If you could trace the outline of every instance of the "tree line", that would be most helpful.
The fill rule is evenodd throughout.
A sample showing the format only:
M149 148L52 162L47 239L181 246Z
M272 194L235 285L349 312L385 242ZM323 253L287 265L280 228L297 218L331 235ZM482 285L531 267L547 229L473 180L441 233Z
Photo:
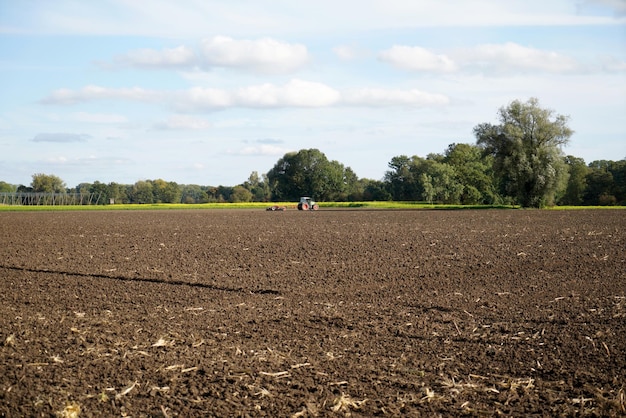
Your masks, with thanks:
M568 118L541 107L537 99L531 98L526 102L514 101L498 111L499 124L479 124L474 129L476 144L454 143L441 153L430 154L425 157L401 155L392 158L382 180L360 179L350 167L329 159L318 149L306 149L285 154L265 175L253 171L246 181L236 186L219 186L183 185L159 179L138 181L131 185L112 183L83 183L70 190L58 176L46 174L34 174L30 186L14 186L0 180L0 192L90 193L99 195L99 204L118 203L161 203L258 202L292 201L309 194L320 201L415 201L455 204L514 204L526 207L541 207L549 205L626 205L626 158L618 161L599 160L586 164L582 158L563 154L562 147L567 144L573 132L568 126Z

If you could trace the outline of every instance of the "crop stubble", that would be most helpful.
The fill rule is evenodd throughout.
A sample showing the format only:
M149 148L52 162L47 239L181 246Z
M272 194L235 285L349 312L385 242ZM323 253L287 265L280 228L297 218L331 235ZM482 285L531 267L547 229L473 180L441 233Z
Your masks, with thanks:
M72 416L80 409L80 416L413 416L427 414L593 415L617 416L626 414L626 217L624 211L524 211L520 210L412 211L325 210L317 212L232 210L182 211L0 213L0 370L0 416Z

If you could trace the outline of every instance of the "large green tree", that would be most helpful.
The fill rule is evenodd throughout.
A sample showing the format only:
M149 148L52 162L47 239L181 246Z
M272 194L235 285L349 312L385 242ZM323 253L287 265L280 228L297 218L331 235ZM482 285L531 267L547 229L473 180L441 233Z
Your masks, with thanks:
M191 184L187 185L181 186L181 202L191 204L196 203L207 203L209 200L208 196L206 192L200 185Z
M181 189L176 182L167 182L162 179L157 179L152 181L153 193L155 203L179 203L181 199L181 195L182 193Z
M360 198L354 200L373 201L388 201L392 200L392 195L389 193L387 185L385 182L379 180L365 179L360 179L359 182L363 191Z
M484 156L480 147L476 145L459 143L461 144L452 143L444 153L443 161L454 168L457 182L463 185L463 189L460 198L460 203L465 204L488 204L501 203L494 183L493 164L493 158L490 156Z
M444 162L440 162L432 158L428 158L417 168L420 173L419 178L420 188L422 192L421 198L429 203L438 202L449 204L456 204L460 202L464 187L457 178L455 169L450 165Z
M108 184L109 193L108 198L113 200L113 202L118 204L123 203L129 203L130 201L129 196L129 192L130 186L113 182ZM110 203L110 200L107 202L105 203Z
M617 202L616 203L620 205L626 205L626 158L618 161L612 161L609 169L610 169L613 175L614 181L613 192Z
M109 204L111 198L110 195L110 188L106 184L96 181L90 185L87 191L92 194L93 203L97 203L102 205ZM83 192L83 189L78 191Z
M250 175L247 181L243 183L243 186L251 192L253 201L263 202L271 200L271 193L267 179L267 176L264 174L260 177L257 171L253 171Z
M567 168L564 161L561 147L567 144L573 132L568 126L568 117L555 114L553 110L541 108L536 98L531 98L526 103L516 100L499 109L498 115L500 123L496 125L485 123L475 126L474 131L478 145L484 148L485 153L494 157L494 168L500 180L504 192L513 197L524 207L540 207L554 203L558 193L565 188L567 177Z
M131 203L142 204L150 204L154 203L153 186L151 180L139 180L132 186L129 193L130 197Z
M11 193L16 191L17 187L17 186L12 185L4 181L0 181L0 192L3 193Z
M239 185L233 187L233 190L230 196L229 200L231 203L250 202L253 200L253 196L252 192L243 186Z
M392 158L388 165L389 170L385 172L384 180L387 185L393 199L397 201L401 201L420 200L423 191L419 187L418 177L415 172L414 168L423 159L417 156L414 156L410 158L406 155L399 155Z
M285 154L266 175L272 195L272 200L277 201L295 200L302 196L311 196L320 201L330 201L345 194L348 186L347 181L357 181L351 174L351 169L348 173L345 167L337 161L329 161L325 155L317 149L305 149Z
M622 205L626 204L626 159L618 161L597 160L589 163L586 179L587 187L585 191L583 200L585 205Z
M55 175L43 174L39 173L32 175L32 180L31 185L33 192L50 193L66 193L66 185L62 179Z
M345 186L343 193L337 195L335 198L336 201L357 201L362 200L364 188L363 189L363 184L359 179L355 172L349 167L346 167L343 173L343 178Z
M393 157L388 165L391 170L385 172L385 180L394 200L407 201L419 201L451 203L459 203L465 186L458 179L454 167L444 161L444 157L439 154L429 154L426 159L416 156L408 157L404 155Z
M559 201L559 204L566 205L580 205L584 202L584 197L587 187L587 176L590 170L583 159L569 155L567 155L564 160L568 168L569 176L566 189L564 194Z

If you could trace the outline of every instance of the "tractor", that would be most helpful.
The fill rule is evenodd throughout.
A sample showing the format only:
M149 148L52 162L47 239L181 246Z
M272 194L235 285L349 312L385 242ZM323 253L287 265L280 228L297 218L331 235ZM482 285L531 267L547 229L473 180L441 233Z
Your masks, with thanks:
M319 209L319 207L317 203L310 197L301 197L297 207L299 211L300 210L309 210L314 211Z

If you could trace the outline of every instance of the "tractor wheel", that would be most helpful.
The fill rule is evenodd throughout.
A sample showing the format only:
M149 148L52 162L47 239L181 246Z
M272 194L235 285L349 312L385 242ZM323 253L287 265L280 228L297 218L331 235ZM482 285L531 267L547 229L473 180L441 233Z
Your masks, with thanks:
M312 207L312 210L317 211L319 208L320 207L316 204L315 203Z
M302 203L298 203L297 209L299 210L303 210Z
M309 204L307 203L302 203L301 206L302 206L302 210L309 210Z

